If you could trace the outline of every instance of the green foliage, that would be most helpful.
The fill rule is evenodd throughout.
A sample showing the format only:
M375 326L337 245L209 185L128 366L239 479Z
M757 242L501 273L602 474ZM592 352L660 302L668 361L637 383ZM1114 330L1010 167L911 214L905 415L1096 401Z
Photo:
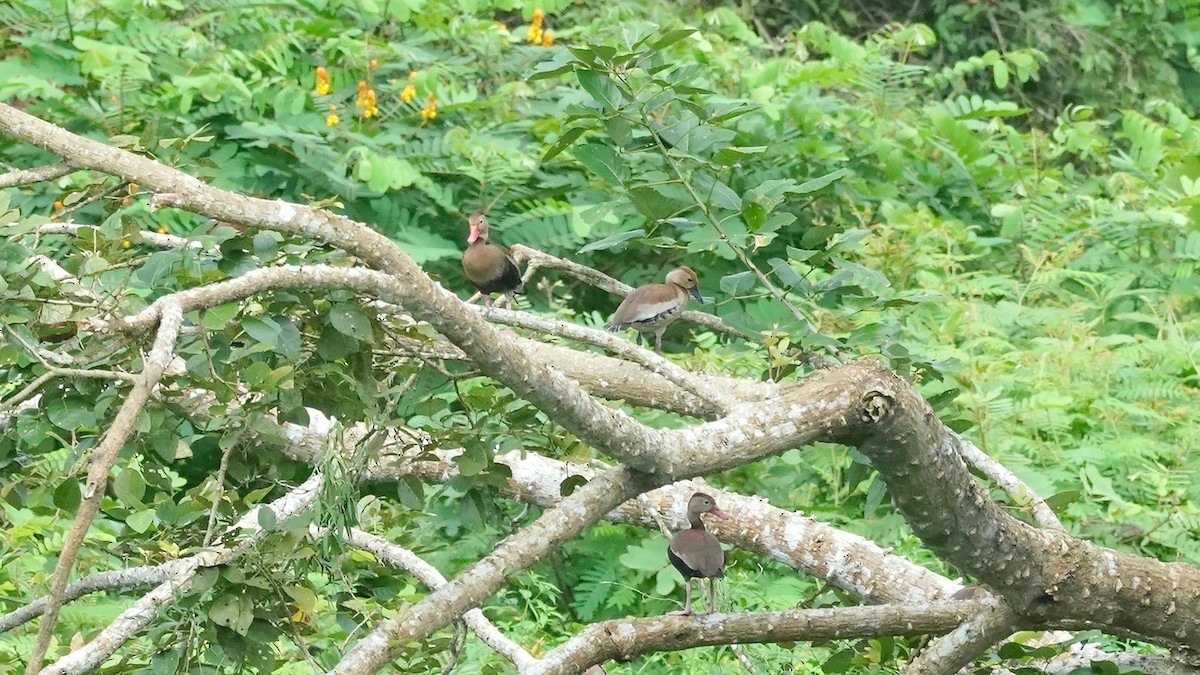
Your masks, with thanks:
M489 206L497 237L573 258L639 284L684 261L699 270L708 310L762 338L745 344L674 326L668 344L694 369L779 381L804 372L801 350L880 358L919 383L939 414L1052 500L1070 529L1097 542L1169 560L1200 561L1196 450L1200 296L1200 132L1179 97L1096 98L1048 111L1048 101L1119 89L1106 79L1114 64L1101 61L1071 90L1048 87L1066 67L1062 42L991 45L973 31L946 43L951 18L1000 16L996 3L950 6L928 26L890 24L858 41L835 30L851 18L805 23L767 43L736 11L628 2L543 5L554 45L527 41L533 2L277 3L269 13L249 4L19 1L0 7L0 98L64 126L158 158L220 186L262 196L322 204L381 229L452 290L468 293L457 264L466 213ZM460 478L445 485L356 486L363 459L381 450L373 441L324 464L330 480L311 521L334 529L355 524L410 546L451 577L537 514L498 498L507 477L494 454L516 448L585 461L593 452L504 387L451 364L441 371L398 354L397 340L432 341L431 327L383 318L354 293L295 290L190 313L177 351L184 368L148 407L116 469L78 566L80 574L182 556L311 473L310 465L283 459L263 420L308 423L312 410L377 430L406 424L431 434L431 449L457 447ZM143 345L77 329L111 312L134 312L166 293L280 264L354 264L341 252L272 233L249 234L149 204L140 189L89 171L0 194L1 402L49 372L45 353L74 355L76 367L138 373ZM124 652L119 669L174 672L329 668L362 627L424 596L412 580L328 539L308 540L304 520L276 524L252 557L203 574L191 592ZM0 432L0 583L6 610L42 593L79 498L85 454L95 446L128 388L121 379L54 377L42 386L39 406L6 419ZM589 621L674 609L683 592L656 533L600 524L490 599L485 611L524 646L546 650ZM890 509L885 487L856 452L821 445L739 468L712 480L854 531L947 574ZM745 609L838 605L845 599L781 566L732 550L721 606ZM895 668L916 642L874 640L826 645L762 646L746 651L762 671L880 672ZM592 289L551 275L529 290L522 307L596 326L617 302ZM728 649L648 656L611 672L703 672L739 667ZM68 609L62 624L89 637L130 600L117 591ZM441 669L452 630L402 656L402 672ZM494 673L500 660L469 638L458 670ZM142 230L188 235L200 248L159 250L140 240ZM0 636L0 664L29 652L30 632ZM30 166L53 158L2 140L6 162ZM81 280L77 286L57 284L33 256L46 255ZM33 234L52 218L88 225L72 237ZM656 426L686 423L668 414L630 411ZM1163 62L1130 58L1137 72L1154 72ZM329 91L317 91L317 67L330 74ZM1147 8L1143 26L1172 19ZM181 393L197 388L211 393L201 404Z

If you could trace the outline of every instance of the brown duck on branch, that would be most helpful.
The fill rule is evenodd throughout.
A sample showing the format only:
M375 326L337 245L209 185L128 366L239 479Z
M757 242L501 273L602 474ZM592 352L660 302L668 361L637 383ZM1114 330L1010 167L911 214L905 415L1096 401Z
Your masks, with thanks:
M473 286L484 296L486 306L491 306L491 293L499 293L510 300L514 293L522 292L521 274L508 249L500 244L488 243L489 225L486 215L480 211L470 215L468 222L469 228L468 245L462 259L464 273Z
M606 328L612 332L632 327L638 331L638 345L642 344L643 333L655 335L655 352L662 353L661 339L666 329L686 308L689 295L702 302L698 287L698 277L692 269L682 265L666 275L666 283L645 285L635 289L620 304Z
M707 613L714 612L714 579L723 577L724 554L719 541L705 529L700 514L709 513L722 520L728 516L717 507L713 496L697 492L689 499L687 511L691 527L676 534L670 542L668 549L668 559L685 579L685 605L682 610L669 612L673 615L688 616L692 614L692 579L709 578L709 604Z

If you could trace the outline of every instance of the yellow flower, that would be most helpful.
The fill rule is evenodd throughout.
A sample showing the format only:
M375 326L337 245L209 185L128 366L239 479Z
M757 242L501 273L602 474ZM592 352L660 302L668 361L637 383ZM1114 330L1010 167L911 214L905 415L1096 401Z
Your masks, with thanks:
M363 98L364 103L362 107L363 109L363 118L369 118L378 115L378 110L375 90L372 88L367 90Z
M322 66L316 67L315 75L316 83L315 90L318 95L327 95L330 91L330 78L327 70Z
M131 247L131 242L127 239L122 239L121 244L122 248L123 248L127 249Z
M62 200L56 200L52 207L54 211L61 211L65 209L64 204Z
M426 120L431 120L437 116L437 108L435 99L432 93L428 97L426 105L420 112L421 117Z
M139 188L138 184L135 182L130 182L127 187L128 194L132 196L136 194Z
M378 60L374 58L372 58L369 63L369 67L372 69L377 69L378 67Z
M544 14L542 8L535 8L530 26L527 33L527 42L535 44L543 42L543 24Z
M419 75L419 71L415 70L410 70L408 77L410 80L415 78Z
M158 229L157 227L157 232L161 234L166 234L168 233L168 229L166 225L161 225Z
M336 107L331 105L329 108L329 113L325 119L327 126L335 126L339 123L340 119L336 111Z
M400 94L400 98L404 103L408 103L412 101L416 94L415 84L409 83L403 88Z
M542 38L541 43L543 47L548 47L553 45L554 43L553 33L547 29L543 34Z

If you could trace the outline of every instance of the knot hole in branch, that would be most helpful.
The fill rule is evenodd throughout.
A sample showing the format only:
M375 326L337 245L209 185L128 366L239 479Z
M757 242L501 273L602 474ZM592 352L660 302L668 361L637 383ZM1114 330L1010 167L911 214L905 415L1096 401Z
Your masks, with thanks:
M895 402L891 396L879 391L869 391L863 397L859 412L860 421L865 424L877 424L890 414Z

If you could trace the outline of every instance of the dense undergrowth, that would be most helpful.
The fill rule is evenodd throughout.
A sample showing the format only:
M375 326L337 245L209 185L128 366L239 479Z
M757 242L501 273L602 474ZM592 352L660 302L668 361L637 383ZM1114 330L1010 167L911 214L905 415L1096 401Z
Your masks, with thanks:
M1109 99L1036 116L1024 105L1062 55L1023 44L936 64L937 36L923 25L890 25L854 40L816 22L766 38L737 9L647 2L541 3L541 26L533 30L534 2L278 2L269 13L253 3L17 0L0 8L0 99L84 134L142 151L221 186L267 197L324 203L388 234L449 287L468 294L458 266L467 213L488 206L496 234L645 284L683 261L699 270L708 310L764 337L762 344L731 342L677 325L668 346L689 368L767 379L802 375L798 350L881 358L918 383L945 419L1048 496L1071 530L1096 542L1164 559L1200 563L1199 446L1200 126L1171 98L1144 98L1115 113ZM81 573L166 558L202 543L214 500L223 523L309 472L244 439L259 414L304 422L306 405L354 422L421 426L447 447L465 447L461 479L442 487L340 487L323 519L350 520L411 545L448 574L462 568L535 513L497 497L493 451L518 447L577 460L592 452L490 380L447 378L378 350L389 331L428 339L426 329L381 326L349 295L278 294L201 317L208 334L181 343L189 371L175 384L208 388L227 404L241 382L256 401L229 417L219 405L202 421L169 398L148 411L143 438L122 463L80 566ZM62 340L103 367L135 369L137 350L71 329L96 309L54 302L62 291L27 263L33 248L52 256L126 311L169 291L281 262L344 261L339 253L266 233L246 235L168 210L151 212L138 188L85 172L0 195L0 220L13 234L1 246L4 399L43 372L27 347ZM360 622L423 595L411 580L330 545L298 545L299 532L283 532L242 565L212 574L108 670L170 672L254 669L299 672L330 665ZM43 592L78 496L79 456L94 444L122 390L109 381L80 379L46 389L41 410L21 414L0 436L0 599L8 610ZM587 621L668 610L681 591L659 534L602 524L487 602L487 614L534 651L554 645ZM950 575L905 528L869 467L843 448L818 446L711 478L866 536ZM838 605L836 591L734 550L722 603L744 609ZM762 671L892 669L916 642L877 640L833 645L755 646L746 652ZM530 289L520 306L599 326L616 299L550 275ZM728 649L650 656L609 672L717 672L737 662ZM129 602L114 595L65 608L61 624L90 637ZM131 243L133 231L161 229L221 246L222 260ZM49 217L97 227L68 241L24 235ZM455 673L503 671L499 658L469 640ZM449 631L400 665L405 673L441 667ZM15 666L34 635L25 629L0 636L0 667ZM3 141L4 162L27 167L54 159L25 146ZM685 424L667 415L639 413L657 425Z

